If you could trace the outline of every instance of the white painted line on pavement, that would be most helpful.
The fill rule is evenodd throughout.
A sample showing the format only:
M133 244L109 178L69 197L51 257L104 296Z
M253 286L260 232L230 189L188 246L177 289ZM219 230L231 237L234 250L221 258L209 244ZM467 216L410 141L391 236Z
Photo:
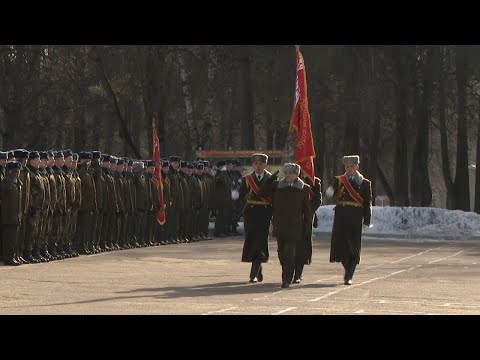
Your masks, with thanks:
M231 307L229 308L223 309L215 311L208 312L201 315L208 315L216 313L220 313L235 309L238 307Z
M446 257L439 259L430 261L428 264L430 264L440 261L445 260L445 259L453 257L465 251L467 251L474 248L474 247L468 249L462 250L456 253Z
M413 255L394 261L391 262L392 264L400 262L407 259L422 255L423 254L431 251L445 246L444 244L444 246L440 246L435 248L428 249Z
M316 280L312 283L316 283L324 281L329 280L336 278L337 278L340 276L336 274L337 275L333 275L326 278Z
M276 294L281 292L283 291L279 290L266 295L259 298L255 298L253 299L254 301L263 300Z
M314 302L318 301L324 298L328 297L337 293L346 289L347 288L344 288L340 289L336 291L330 292L320 297L319 297L312 299L307 300L307 301Z
M448 245L442 245L437 247L428 249L420 252L416 254L393 261L389 262L385 262L380 264L369 266L359 270L358 272L363 272L370 269L385 265L387 263L398 263L404 260L414 257L419 256L430 251L438 249ZM328 277L316 280L310 283L302 283L301 286L303 286L318 283L329 280L338 278L340 275L333 275ZM263 300L283 291L275 291L275 292L265 295L259 298L255 298L252 300L256 301ZM327 297L337 292L329 293L319 298L317 298L307 301L317 301L325 297ZM393 273L394 274L386 275L389 276L394 275L402 272L412 270L410 269L401 270ZM376 278L369 281L368 282L380 279L384 278ZM344 287L342 290L338 290L340 291L344 290Z
M278 315L291 311L296 309L296 307L290 307L288 308L275 313L270 314L272 315Z

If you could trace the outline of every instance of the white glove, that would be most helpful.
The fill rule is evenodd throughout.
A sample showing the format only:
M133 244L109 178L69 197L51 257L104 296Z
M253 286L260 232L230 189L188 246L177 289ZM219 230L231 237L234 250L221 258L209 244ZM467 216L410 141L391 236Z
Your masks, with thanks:
M332 186L331 186L329 187L328 187L325 193L326 197L328 198L332 198L334 194L334 190Z

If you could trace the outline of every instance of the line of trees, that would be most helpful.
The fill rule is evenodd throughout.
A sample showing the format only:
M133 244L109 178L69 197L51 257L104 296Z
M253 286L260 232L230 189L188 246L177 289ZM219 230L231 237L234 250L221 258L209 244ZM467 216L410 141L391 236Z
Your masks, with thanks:
M151 154L151 119L157 120L162 153L194 159L196 149L286 149L294 145L288 129L293 103L295 76L295 47L289 45L0 45L0 148L5 149L23 147L29 149L71 148L76 150L89 149L138 158L149 158ZM409 45L301 45L306 67L309 101L316 152L316 175L327 180L342 170L339 160L343 154L358 153L362 159L362 172L374 182L376 191L387 194L392 204L399 206L430 206L432 202L432 184L437 187L439 177L447 194L444 207L470 211L468 164L473 160L480 161L480 146L479 46ZM480 190L476 192L475 211L480 213ZM480 172L476 181L480 185Z

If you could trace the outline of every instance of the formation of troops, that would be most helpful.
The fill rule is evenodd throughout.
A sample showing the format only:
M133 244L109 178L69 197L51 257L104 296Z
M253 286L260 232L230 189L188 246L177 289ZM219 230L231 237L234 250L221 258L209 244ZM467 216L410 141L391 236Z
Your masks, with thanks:
M243 200L233 195L239 190L243 168L238 160L219 161L215 172L209 161L183 161L176 155L161 160L161 179L155 175L155 162L151 160L139 160L111 155L97 151L75 153L70 150L54 151L28 151L24 149L18 149L0 153L0 207L1 219L0 256L6 265L18 266L24 264L45 262L100 252L150 246L194 242L212 239L209 234L209 223L211 216L215 217L214 237L223 237L237 235L238 222L242 216ZM163 182L163 195L166 221L163 226L155 219L160 206L159 181Z

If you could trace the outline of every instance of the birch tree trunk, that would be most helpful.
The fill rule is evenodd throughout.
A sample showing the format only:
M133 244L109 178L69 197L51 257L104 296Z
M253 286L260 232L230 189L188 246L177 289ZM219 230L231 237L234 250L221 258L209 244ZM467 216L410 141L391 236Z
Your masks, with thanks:
M407 130L408 122L408 81L409 67L407 54L410 49L400 46L395 46L396 72L397 87L396 96L396 137L394 161L394 180L395 206L409 206L408 183L409 176L408 171L408 144L407 146L408 136Z
M452 176L448 145L447 122L446 115L447 107L446 88L445 90L448 67L446 69L445 59L447 55L446 51L446 47L442 47L439 56L439 92L438 96L439 116L439 124L440 140L442 164L442 169L445 185L447 190L446 205L446 209L453 209L454 207L453 203L454 197L454 185Z
M208 60L207 71L207 91L204 100L204 108L202 116L202 126L201 141L200 145L205 149L210 149L212 145L213 132L214 102L216 93L215 89L216 77L218 65L218 45L211 45L208 48L207 62Z
M179 65L181 84L182 82L182 90L185 106L186 121L185 134L185 149L187 158L193 157L198 145L199 133L194 115L194 105L189 75L187 68L183 46L180 46L177 57Z

